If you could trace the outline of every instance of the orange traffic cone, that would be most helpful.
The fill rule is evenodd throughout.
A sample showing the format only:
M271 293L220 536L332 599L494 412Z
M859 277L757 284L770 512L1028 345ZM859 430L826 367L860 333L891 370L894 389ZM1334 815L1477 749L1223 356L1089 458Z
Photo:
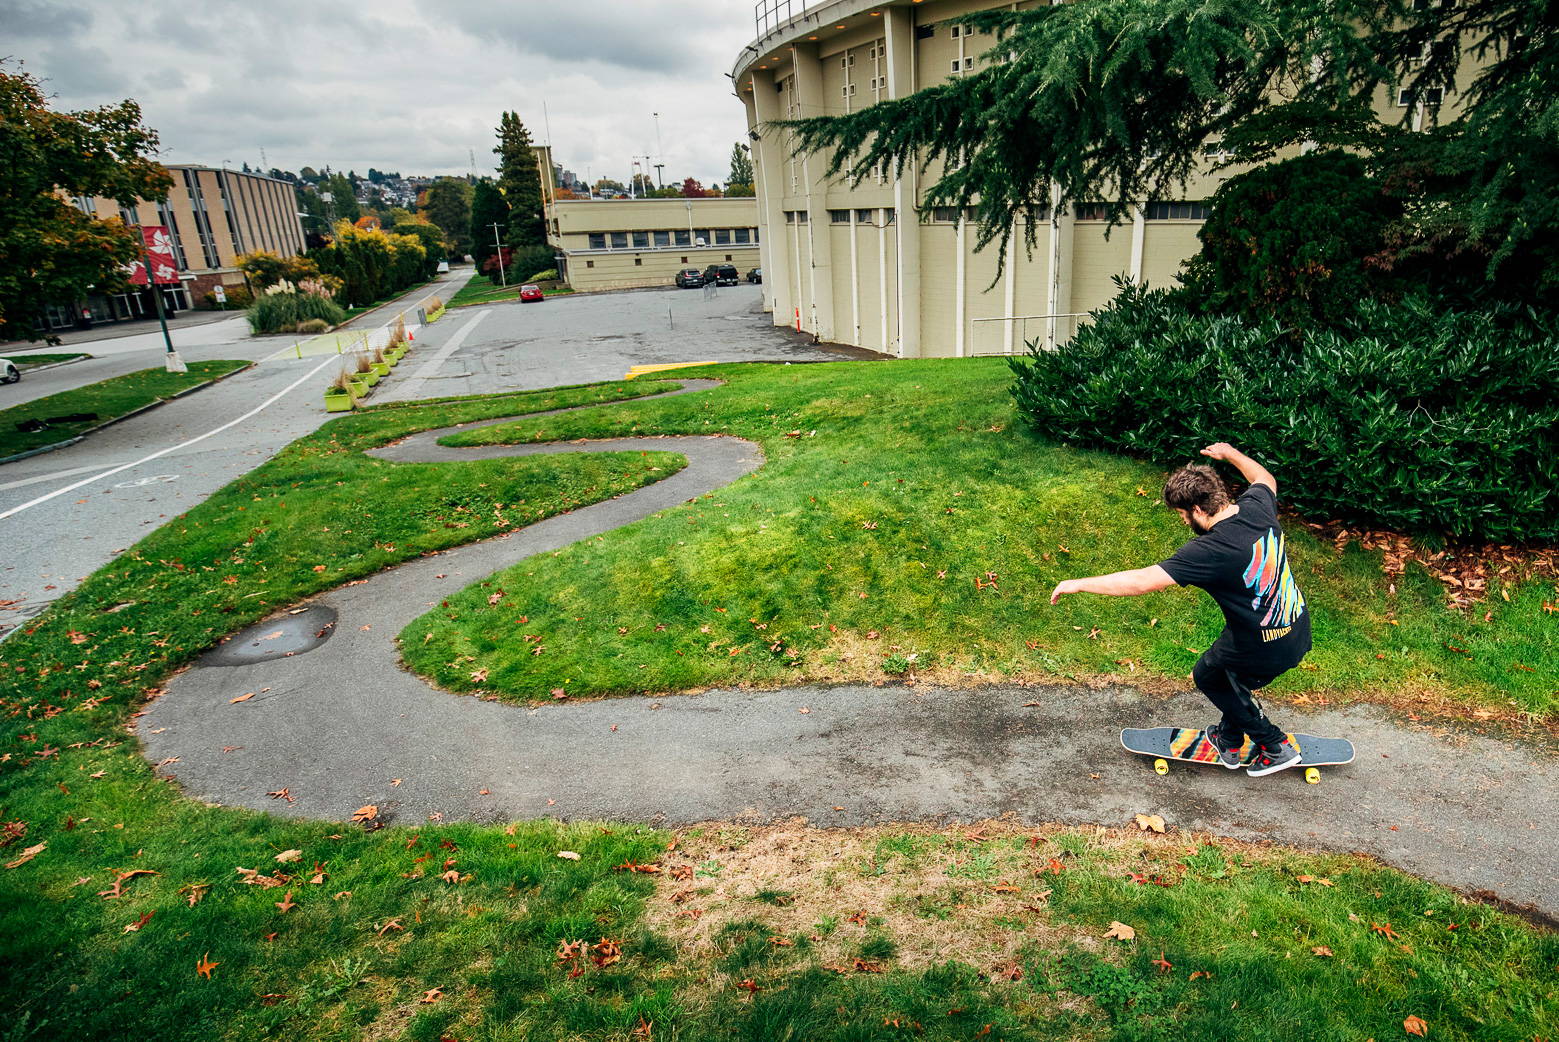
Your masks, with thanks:
M414 332L408 329L407 334L407 341L410 342L415 341Z

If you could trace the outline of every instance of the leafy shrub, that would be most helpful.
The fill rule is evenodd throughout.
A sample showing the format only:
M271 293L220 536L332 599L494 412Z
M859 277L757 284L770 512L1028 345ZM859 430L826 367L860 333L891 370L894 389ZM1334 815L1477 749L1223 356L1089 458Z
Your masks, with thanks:
M331 298L329 290L319 281L306 281L297 285L283 280L260 294L245 312L253 333L260 334L300 330L300 325L314 319L323 322L327 328L346 321L346 313Z
M1401 203L1391 198L1367 175L1364 160L1339 150L1301 156L1234 176L1224 183L1211 198L1208 219L1198 233L1203 247L1187 264L1184 279L1191 297L1214 311L1273 316L1286 323L1333 322L1350 315L1357 301L1388 289L1391 279L1370 259L1384 248L1384 228L1402 213Z
M310 253L310 258L327 277L334 276L341 280L341 288L335 295L352 306L368 305L424 279L432 273L427 250L417 235L388 233L375 229L362 229L342 220L335 225L333 242Z
M537 282L557 280L559 276L557 270L554 266L538 272L534 274L526 281L531 282Z
M296 332L307 334L320 334L330 330L332 324L321 318L311 318L297 323Z
M1128 286L1063 348L1013 360L1017 409L1036 431L1064 442L1125 452L1169 466L1196 460L1201 446L1227 439L1259 459L1279 477L1283 498L1308 514L1381 524L1396 529L1507 541L1559 539L1559 320L1505 304L1476 311L1443 311L1415 298L1395 304L1367 301L1338 329L1311 329L1295 340L1275 321L1192 314L1174 293Z
M554 248L544 245L517 247L508 253L509 262L505 275L509 284L517 284L528 280L525 275L554 266L556 257ZM490 273L490 278L495 285L500 284L501 280L495 262Z
M253 295L247 286L224 286L226 300L225 304L228 309L245 309L253 303ZM207 292L203 297L205 304L211 308L218 308L223 305L217 300L214 292Z

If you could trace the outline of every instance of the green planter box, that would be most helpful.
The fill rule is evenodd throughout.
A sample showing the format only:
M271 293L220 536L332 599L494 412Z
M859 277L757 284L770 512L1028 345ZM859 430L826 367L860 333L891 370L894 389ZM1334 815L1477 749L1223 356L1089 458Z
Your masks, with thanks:
M368 397L370 385L366 380L358 379L353 379L352 382L354 388L353 397L358 399Z
M327 412L342 412L351 411L355 404L353 395L346 392L339 392L333 393L327 392L324 396Z
M389 376L391 367L391 363L387 362L377 362L371 363L376 374L381 378Z
M375 370L371 369L366 372L359 372L356 378L365 383L369 388L374 386L380 381L380 374Z

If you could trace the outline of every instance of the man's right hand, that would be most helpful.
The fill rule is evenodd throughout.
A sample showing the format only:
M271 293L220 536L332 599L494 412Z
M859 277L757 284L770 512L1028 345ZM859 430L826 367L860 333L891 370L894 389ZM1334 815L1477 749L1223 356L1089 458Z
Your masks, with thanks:
M1221 461L1231 461L1244 455L1227 442L1219 442L1208 446L1201 450L1201 454Z

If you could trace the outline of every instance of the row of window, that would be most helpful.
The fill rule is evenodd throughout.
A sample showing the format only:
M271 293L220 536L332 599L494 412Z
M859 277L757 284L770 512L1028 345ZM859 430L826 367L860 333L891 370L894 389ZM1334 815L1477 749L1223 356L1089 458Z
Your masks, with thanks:
M1206 220L1208 212L1205 203L1200 201L1156 201L1148 203L1144 209L1145 220ZM955 223L962 219L968 223L978 220L977 207L944 207L931 207L928 220L933 223ZM858 208L853 211L855 224L883 226L895 224L896 210L892 208ZM1078 220L1106 220L1108 207L1104 202L1074 202L1074 217ZM828 209L830 224L850 224L852 216L852 209ZM790 224L808 224L808 211L784 211L785 223ZM1039 208L1039 220L1049 220L1050 213L1048 206Z
M723 228L719 229L692 229L629 231L589 233L589 248L604 250L667 248L692 246L696 242L701 245L749 245L759 242L758 230L754 228Z

